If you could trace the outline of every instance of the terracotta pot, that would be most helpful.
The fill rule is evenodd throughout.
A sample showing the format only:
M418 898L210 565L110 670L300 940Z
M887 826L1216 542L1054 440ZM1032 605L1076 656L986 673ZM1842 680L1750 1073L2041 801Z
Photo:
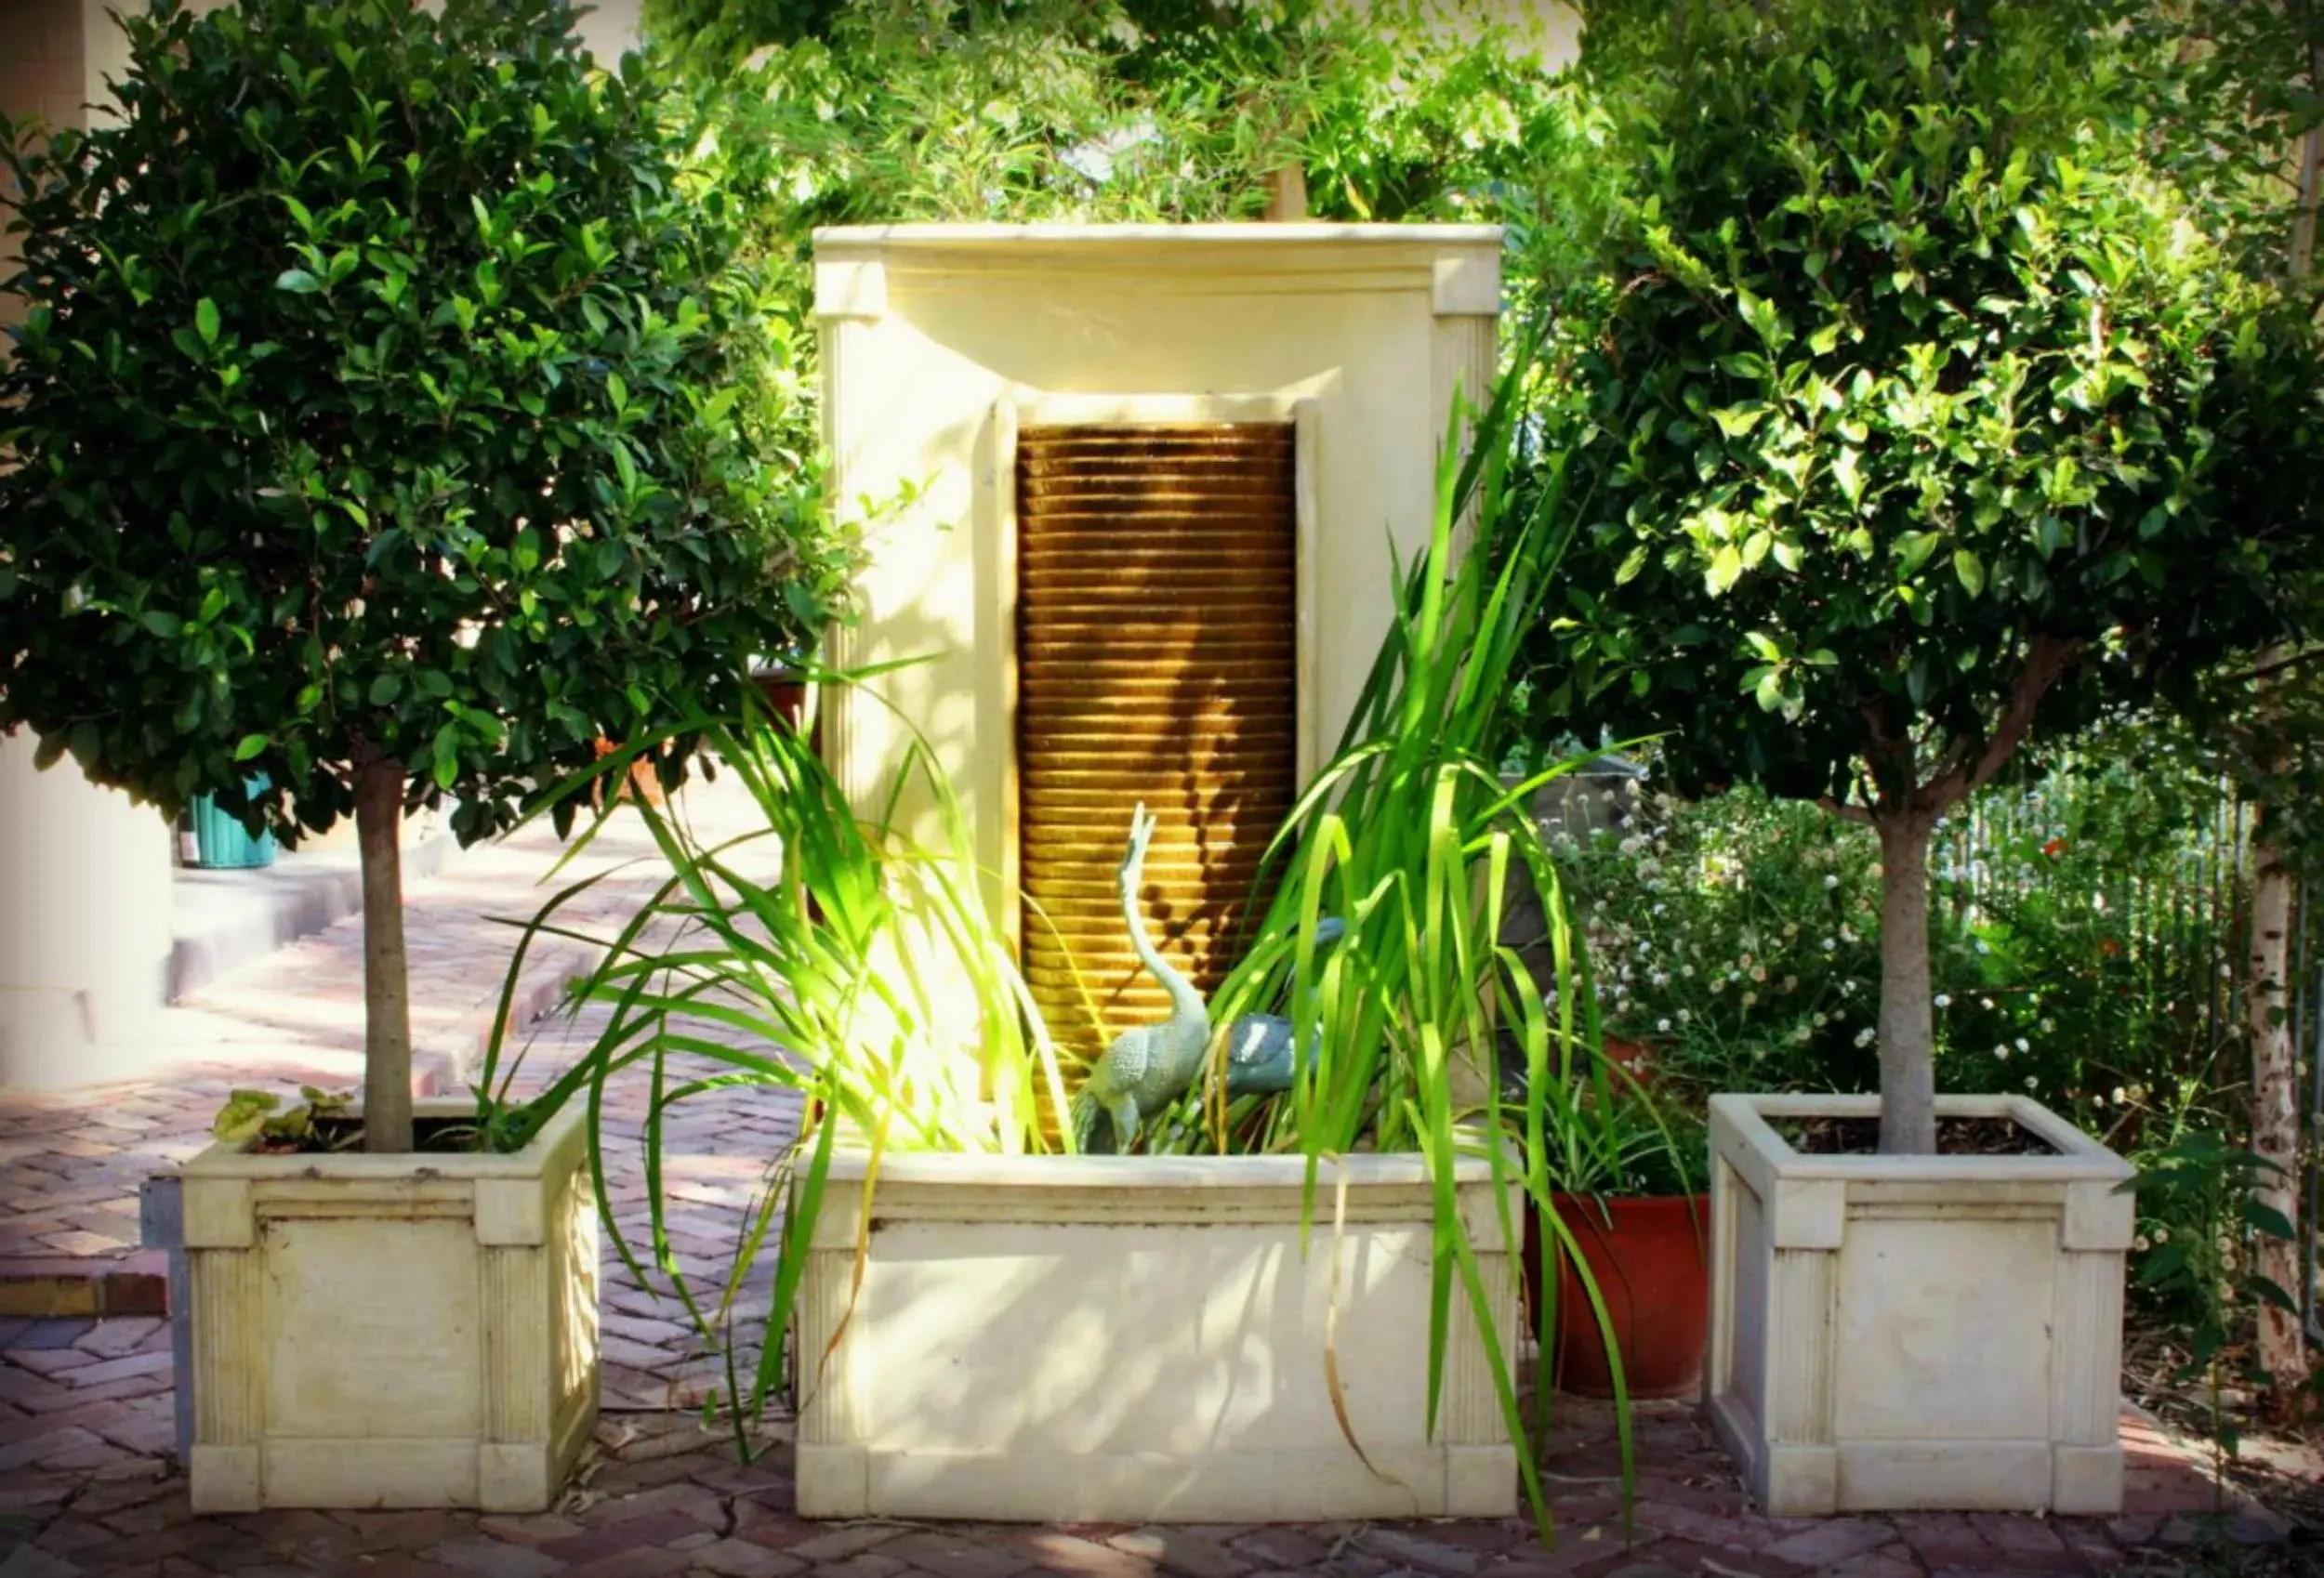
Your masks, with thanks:
M1655 1082L1655 1050L1650 1045L1606 1032L1602 1039L1603 1051L1607 1060L1627 1072L1641 1089L1650 1088Z
M1709 1231L1709 1196L1590 1199L1557 1195L1558 1214L1577 1241L1604 1301L1631 1398L1688 1396L1700 1386L1708 1327L1709 1295L1706 1248ZM1611 1377L1594 1313L1572 1266L1561 1256L1554 1348L1549 1372L1556 1390L1591 1397L1612 1396ZM1538 1308L1542 1286L1538 1218L1525 1212L1525 1271L1529 1308Z
M797 671L789 669L771 669L751 674L751 680L775 716L796 731L805 714L807 699L807 683Z

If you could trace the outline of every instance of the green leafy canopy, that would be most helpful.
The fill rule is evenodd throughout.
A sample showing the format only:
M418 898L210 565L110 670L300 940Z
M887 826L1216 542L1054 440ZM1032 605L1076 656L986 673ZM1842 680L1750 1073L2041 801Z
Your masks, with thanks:
M1998 770L2035 719L2069 725L2105 705L2174 690L2223 652L2272 639L2299 622L2280 572L2317 548L2315 502L2263 481L2313 462L2320 421L2313 339L2303 312L2225 256L2197 206L2146 158L2132 60L2074 5L1924 7L1800 0L1770 7L1690 7L1695 31L1609 24L1585 63L1604 98L1626 181L1604 213L1594 275L1566 287L1563 336L1544 363L1547 448L1571 450L1567 489L1584 511L1564 606L1537 632L1535 695L1557 729L1669 730L1669 759L1683 787L1752 780L1782 794L1930 815Z
M691 163L699 127L634 59L616 75L593 71L555 0L452 0L438 17L402 4L247 0L199 18L172 3L131 18L119 114L86 133L6 127L0 158L21 184L20 291L30 309L0 382L0 440L18 463L0 479L0 730L29 727L90 773L174 809L205 790L239 808L247 774L271 782L253 812L290 835L343 816L364 761L401 762L416 802L456 793L464 837L506 826L535 784L590 757L594 737L634 738L689 695L712 712L733 708L746 661L810 638L842 589L850 550L821 525L797 466L773 457L756 415L786 355L733 199Z

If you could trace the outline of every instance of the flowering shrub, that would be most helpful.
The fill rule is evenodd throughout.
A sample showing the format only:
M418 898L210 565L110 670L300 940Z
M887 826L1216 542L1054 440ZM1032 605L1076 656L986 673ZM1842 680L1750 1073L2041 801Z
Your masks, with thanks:
M1645 1045L1660 1074L1710 1088L1869 1089L1877 1080L1877 845L1868 831L1805 805L1743 789L1689 804L1659 794L1640 795L1630 829L1567 840L1562 847L1583 911L1607 1033Z
M2224 918L2232 899L2191 885L2187 870L2213 808L2138 778L2121 758L2071 783L1995 793L1979 821L1941 837L1933 870L1932 944L1940 1089L2031 1094L2125 1150L2166 1141L2177 1120L2148 1123L2157 1104L2232 1082ZM1867 832L1806 806L1745 788L1687 803L1652 792L1638 796L1629 827L1561 845L1584 914L1606 1032L1643 1044L1664 1076L1702 1088L1870 1090L1876 1086L1878 847Z

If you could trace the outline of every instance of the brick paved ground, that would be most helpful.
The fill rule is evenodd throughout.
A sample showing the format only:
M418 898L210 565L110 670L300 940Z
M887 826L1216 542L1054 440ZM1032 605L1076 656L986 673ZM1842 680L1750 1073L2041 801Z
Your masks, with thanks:
M173 1465L168 1331L156 1320L0 1321L0 1578L76 1574L330 1573L523 1578L693 1572L736 1578L818 1571L861 1578L1004 1578L1023 1571L1230 1578L1262 1572L1661 1578L1665 1573L1876 1578L1947 1573L2085 1573L2183 1568L2212 1494L2191 1450L2130 1420L2130 1515L2107 1521L1979 1516L1776 1520L1757 1517L1684 1404L1642 1407L1635 1538L1626 1545L1618 1518L1610 1419L1601 1406L1561 1401L1550 1479L1561 1534L1545 1553L1522 1524L1477 1521L1360 1526L1157 1529L805 1523L791 1516L786 1423L772 1420L748 1467L690 1411L718 1383L714 1366L671 1305L610 1266L603 1302L605 1418L583 1478L554 1514L524 1519L429 1512L291 1513L194 1520ZM197 1010L243 1065L195 1059L152 1081L70 1100L0 1096L0 1228L54 1256L118 1256L134 1235L134 1178L196 1146L226 1083L294 1078L302 1067L350 1083L352 954L346 938L326 935L215 987ZM715 1282L768 1165L796 1128L795 1108L779 1093L753 1092L689 1103L670 1127L667 1183L672 1242L690 1271ZM478 914L531 908L540 851L494 866L471 866L414 896L414 951L425 1011L439 1045L472 1033L508 943ZM578 1054L595 1026L587 1019L540 1034L525 1079L537 1082ZM616 1218L641 1239L646 1210L640 1170L626 1145L608 1180ZM643 1113L640 1086L616 1085L613 1124L633 1136ZM2233 1531L2252 1541L2275 1538L2281 1525L2247 1514Z
M580 1480L551 1515L509 1518L443 1512L293 1512L194 1519L167 1461L166 1332L154 1322L38 1322L0 1329L0 1575L33 1578L78 1574L363 1573L384 1578L592 1578L682 1572L753 1578L814 1571L853 1578L998 1578L1031 1571L1116 1578L1158 1571L1205 1578L1262 1573L1613 1578L1661 1578L1675 1573L1759 1578L1913 1578L1928 1574L2055 1574L2181 1571L2205 1527L2184 1511L2209 1506L2208 1490L2181 1456L2134 1435L2133 1513L2109 1521L1974 1515L1789 1520L1756 1516L1683 1403L1642 1404L1634 1538L1623 1540L1609 1416L1602 1405L1564 1403L1552 1469L1559 1530L1554 1549L1542 1550L1523 1523L1484 1520L1251 1528L807 1523L791 1515L786 1430L778 1419L758 1438L759 1460L743 1466L727 1440L684 1414L609 1412ZM2245 1538L2271 1532L2247 1522Z
M160 1018L149 1078L54 1093L0 1092L0 1284L131 1269L150 1283L160 1274L158 1257L138 1252L138 1189L143 1178L191 1155L208 1141L208 1124L234 1085L258 1085L294 1093L300 1084L351 1089L362 1081L361 917L352 916L219 980ZM544 827L462 855L442 874L410 886L406 914L416 1084L425 1091L464 1089L490 1025L519 933L502 921L531 916L556 889L541 884L561 849ZM641 826L620 817L557 878L557 887L602 872L606 877L560 914L570 926L602 934L649 890L651 866L630 863L653 848ZM537 1014L590 952L574 941L543 938L531 952L517 1014ZM739 810L730 797L700 796L712 825L731 826Z

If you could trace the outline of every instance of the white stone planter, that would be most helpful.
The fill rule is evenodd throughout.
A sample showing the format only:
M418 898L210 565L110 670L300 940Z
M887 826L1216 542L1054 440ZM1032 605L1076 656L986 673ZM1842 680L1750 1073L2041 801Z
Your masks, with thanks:
M1419 1157L1361 1156L1322 1167L1305 1256L1299 1230L1304 1162L1299 1157L1168 1158L916 1155L883 1158L865 1232L862 1156L835 1158L794 1322L801 1365L797 1457L798 1510L813 1518L884 1516L1047 1521L1251 1521L1514 1513L1517 1472L1480 1337L1456 1280L1441 1412L1433 1438L1426 1422L1433 1198ZM1480 1260L1504 1355L1517 1334L1517 1281L1485 1163L1460 1164L1458 1209ZM1327 1365L1337 1365L1350 1431L1336 1422ZM1333 1226L1344 1177L1343 1228Z
M183 1169L183 1219L191 1284L195 1422L190 1466L191 1505L202 1513L280 1507L432 1506L532 1512L548 1506L595 1422L598 1386L597 1221L587 1165L585 1113L570 1106L519 1154L258 1155L214 1145ZM417 1102L420 1117L472 1114L472 1102Z
M2118 1428L2123 1264L2134 1224L2132 1197L2115 1189L2133 1169L2033 1100L2012 1097L1939 1097L1939 1116L2006 1116L2053 1145L2057 1154L2030 1156L1802 1155L1766 1120L1877 1114L1874 1097L1717 1095L1710 1103L1713 1217L1712 1330L1705 1394L1713 1427L1772 1516L1885 1509L2013 1509L2101 1515L2120 1509L2122 1461Z

